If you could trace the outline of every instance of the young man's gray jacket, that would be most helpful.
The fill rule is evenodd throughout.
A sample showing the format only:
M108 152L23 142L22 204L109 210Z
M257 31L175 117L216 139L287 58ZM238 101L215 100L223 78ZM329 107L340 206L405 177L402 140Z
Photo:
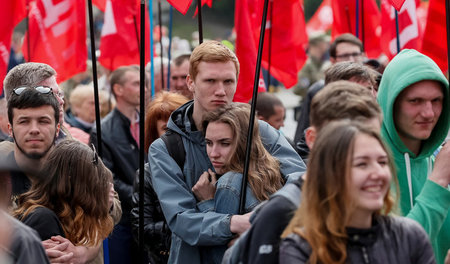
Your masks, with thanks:
M169 154L164 142L160 139L156 140L149 149L149 161L151 172L151 178L166 219L172 232L172 242L169 263L205 263L204 253L209 246L226 245L233 236L230 230L230 223L231 215L221 214L209 211L205 213L201 212L204 208L213 208L213 200L198 202L191 190L202 173L213 167L207 155L204 137L201 131L193 131L190 119L193 111L193 101L190 101L172 113L168 123L168 128L181 135L186 153L183 172ZM305 164L279 131L275 130L266 123L261 121L259 127L261 138L267 150L280 161L282 174L288 182L299 178L306 169Z

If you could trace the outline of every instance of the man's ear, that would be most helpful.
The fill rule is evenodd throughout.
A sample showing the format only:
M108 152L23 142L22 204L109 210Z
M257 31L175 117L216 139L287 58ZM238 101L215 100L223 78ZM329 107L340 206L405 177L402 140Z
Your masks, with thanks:
M56 127L55 137L58 137L59 136L60 128L60 123L58 123Z
M8 121L8 128L9 136L13 137L13 133L12 126Z
M190 75L189 73L186 78L187 85L190 92L193 93L195 92L195 84L193 79Z
M312 126L311 126L309 127L308 127L305 133L305 137L306 143L309 149L311 150L315 141L317 134L316 128Z
M110 89L113 89L115 95L118 96L122 96L122 85L121 85L117 83Z

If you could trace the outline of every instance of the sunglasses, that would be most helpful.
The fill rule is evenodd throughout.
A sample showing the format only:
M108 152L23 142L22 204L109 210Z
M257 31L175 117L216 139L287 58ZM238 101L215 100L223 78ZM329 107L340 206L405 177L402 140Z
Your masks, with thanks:
M23 93L26 89L32 88L39 92L39 93L46 94L53 94L52 89L51 87L45 86L37 86L35 87L20 87L13 90L14 94L19 95Z

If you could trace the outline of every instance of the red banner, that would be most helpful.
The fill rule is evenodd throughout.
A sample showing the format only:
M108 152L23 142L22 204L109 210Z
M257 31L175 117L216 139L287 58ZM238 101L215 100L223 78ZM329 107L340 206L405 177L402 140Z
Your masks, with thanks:
M306 30L308 34L308 35L316 31L320 31L324 32L330 30L333 23L333 12L331 6L331 0L324 0L317 10L311 18L307 23L306 26Z
M430 0L429 3L428 16L425 30L423 36L422 52L426 55L433 59L439 66L441 70L445 73L447 73L448 67L447 49L446 26L445 5L445 1L435 0Z
M7 0L9 1L2 1L2 6L0 10L0 18L2 18L2 25L0 28L0 91L1 95L3 88L3 80L6 75L7 70L9 61L10 53L11 40L14 27L26 16L26 5L25 0L17 0L13 1Z
M400 10L402 7L405 1L406 0L389 0L390 4L398 11L400 11Z
M381 28L380 25L380 12L376 3L375 0L364 0L364 10L359 12L359 33L358 35L364 44L364 49L368 57L375 58L381 54L380 41ZM332 39L344 33L353 33L356 37L356 4L355 0L332 0L333 20ZM364 24L364 32L362 29L362 24ZM360 20L364 17L364 23Z
M58 82L64 81L76 74L86 70L87 53L86 38L85 0L37 0L30 3L30 16L29 29L25 37L24 43L27 43L27 38L29 38L30 46L30 54L28 54L27 45L23 45L22 51L26 60L32 62L40 62L48 64L54 68L58 74Z
M105 12L106 4L106 0L93 0L93 2L92 0L93 4L103 12Z
M256 65L258 44L257 36L260 34L254 31L260 28L262 18L260 13L256 11L260 4L260 0L240 0L235 2L235 18L236 40L236 54L240 63L240 73L236 92L234 97L234 101L239 102L248 102L252 97ZM264 82L261 75L260 76L258 92L265 91Z
M102 31L100 46L100 54L99 61L106 69L113 70L121 66L136 64L140 64L140 5L139 1L133 0L107 0L106 4L104 25ZM148 10L146 7L146 22L145 41L148 42L149 38L149 27ZM150 61L150 55L147 51L145 60L146 62Z
M400 49L408 48L411 49L420 49L420 44L421 34L417 19L416 8L416 4L415 0L407 0L401 9L398 13L398 22L400 45ZM395 17L395 10L387 0L381 0L382 16L382 27L381 46L385 54L391 59L398 53L397 50L396 24Z
M184 15L186 14L190 6L191 6L192 0L167 0L169 3L171 5L177 10Z

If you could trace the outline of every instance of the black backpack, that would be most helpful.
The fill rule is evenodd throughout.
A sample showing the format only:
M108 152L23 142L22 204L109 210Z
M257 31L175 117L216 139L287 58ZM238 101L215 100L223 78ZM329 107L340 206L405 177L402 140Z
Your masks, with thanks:
M165 144L169 154L176 162L182 171L184 166L185 160L185 154L186 156L185 150L182 139L180 134L177 133L170 129L168 129L165 134L164 134L160 137L163 141Z

